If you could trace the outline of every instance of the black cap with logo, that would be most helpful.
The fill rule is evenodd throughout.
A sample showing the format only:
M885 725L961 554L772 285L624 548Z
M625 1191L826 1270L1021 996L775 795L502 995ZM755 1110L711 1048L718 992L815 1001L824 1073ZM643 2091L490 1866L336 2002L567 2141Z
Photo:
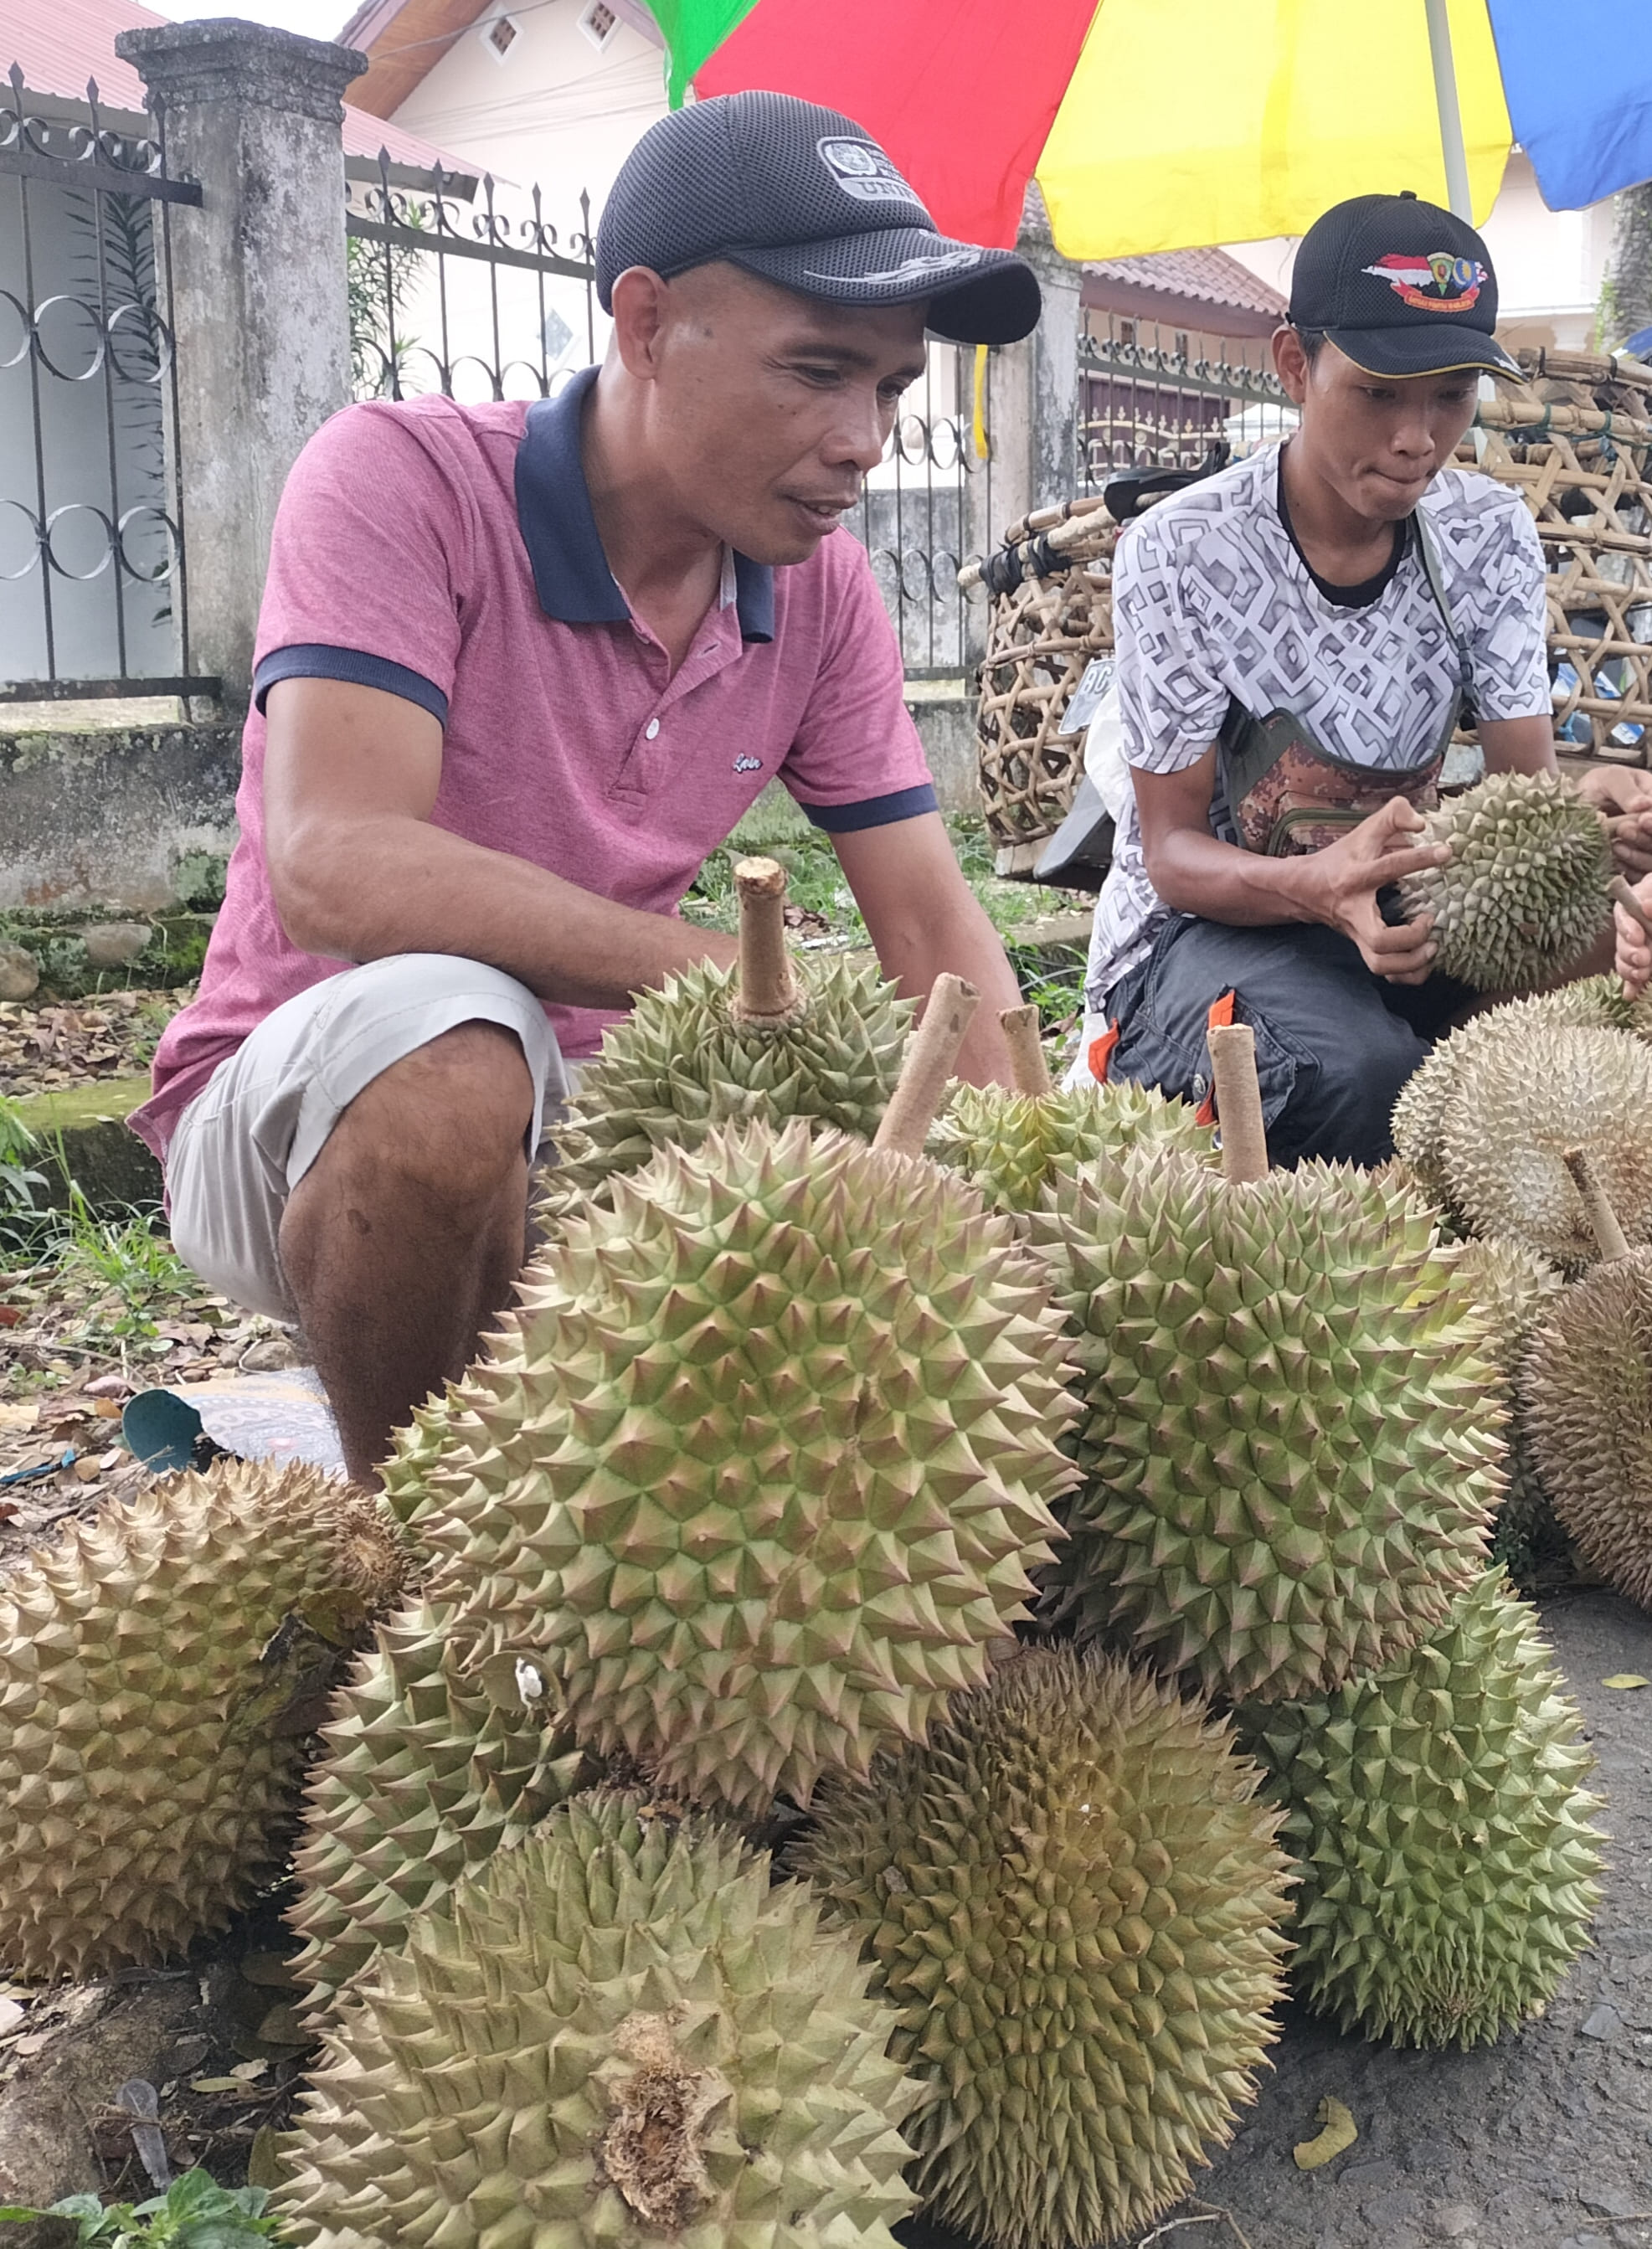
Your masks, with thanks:
M628 155L609 195L597 230L595 258L599 303L610 311L613 280L630 266L647 266L667 279L712 260L726 260L797 293L842 304L878 306L928 300L927 326L940 336L965 343L1007 344L1028 334L1039 319L1041 289L1029 266L1013 252L959 243L940 235L916 193L864 129L840 113L772 92L754 91L708 98L656 121Z
M1487 247L1476 230L1451 212L1406 194L1363 196L1342 202L1316 221L1301 241L1294 267L1288 319L1297 328L1322 330L1349 359L1366 372L1394 379L1473 368L1521 376L1518 364L1494 338L1498 292Z

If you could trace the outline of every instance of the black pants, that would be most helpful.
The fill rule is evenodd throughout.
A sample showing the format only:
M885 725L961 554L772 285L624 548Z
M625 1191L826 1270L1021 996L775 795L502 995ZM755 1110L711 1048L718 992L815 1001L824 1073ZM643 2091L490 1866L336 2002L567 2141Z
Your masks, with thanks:
M1395 1097L1436 1039L1474 996L1466 986L1438 974L1421 986L1398 986L1373 975L1352 940L1319 925L1235 927L1181 915L1161 930L1150 957L1116 987L1107 1013L1120 1031L1109 1073L1200 1104L1209 1091L1208 1010L1229 990L1235 994L1233 1020L1251 1025L1270 1157L1287 1166L1310 1156L1373 1166L1393 1154L1389 1119Z

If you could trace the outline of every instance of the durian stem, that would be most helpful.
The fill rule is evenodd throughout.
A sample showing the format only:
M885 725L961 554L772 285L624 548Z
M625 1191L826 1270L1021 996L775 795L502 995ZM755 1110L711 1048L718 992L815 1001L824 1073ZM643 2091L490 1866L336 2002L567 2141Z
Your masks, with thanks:
M786 871L769 857L750 857L737 862L733 871L739 906L740 959L735 1016L742 1024L778 1028L795 1020L802 1012L803 998L796 982L785 939L784 909L787 884Z
M1001 1011L1000 1021L1008 1051L1014 1090L1023 1095L1040 1098L1053 1092L1053 1086L1040 1035L1040 1016L1036 1005L1029 1004Z
M1207 1033L1215 1080L1215 1103L1221 1131L1223 1173L1229 1184L1245 1184L1263 1179L1270 1169L1266 1137L1255 1061L1254 1032L1249 1025L1236 1024L1213 1028Z
M1563 1160L1577 1187L1605 1262L1611 1262L1628 1256L1630 1246L1586 1148L1580 1146L1565 1151Z
M1652 936L1652 918L1624 877L1620 875L1613 877L1609 886L1609 896L1614 904L1622 907L1644 932Z
M979 1001L977 988L957 976L944 973L935 979L921 1021L908 1042L898 1083L872 1142L875 1148L912 1156L920 1155L930 1128L940 1107L952 1069Z

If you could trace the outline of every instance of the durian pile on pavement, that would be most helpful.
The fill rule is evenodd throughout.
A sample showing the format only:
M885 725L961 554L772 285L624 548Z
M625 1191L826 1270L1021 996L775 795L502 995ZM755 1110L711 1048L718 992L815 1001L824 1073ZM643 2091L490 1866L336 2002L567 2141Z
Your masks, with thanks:
M1270 1173L1247 1028L1212 1034L1222 1145L1183 1107L1124 1087L1055 1092L1027 1009L1008 1015L1015 1093L948 1085L974 995L940 979L894 1073L902 1008L878 981L792 969L775 868L745 863L739 974L680 980L611 1035L600 1068L614 1131L582 1110L541 1248L478 1364L402 1434L379 1500L305 1475L223 1468L156 1491L31 1563L0 1599L0 1966L41 1978L182 1957L294 1854L299 1963L321 2050L276 2199L292 2240L344 2249L891 2249L892 2225L919 2207L984 2249L1082 2249L1138 2232L1180 2199L1255 2093L1287 1981L1353 2032L1406 2045L1476 2044L1539 2012L1586 1938L1600 1856L1576 1714L1486 1549L1507 1466L1506 1339L1489 1307L1544 1290L1529 1273L1472 1284L1414 1186L1318 1164Z

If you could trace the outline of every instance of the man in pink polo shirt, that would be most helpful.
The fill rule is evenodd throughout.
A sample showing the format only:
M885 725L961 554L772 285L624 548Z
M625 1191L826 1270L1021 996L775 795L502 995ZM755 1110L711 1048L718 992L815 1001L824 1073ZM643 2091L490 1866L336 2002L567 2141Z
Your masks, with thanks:
M468 407L438 397L347 409L316 435L293 470L273 531L237 808L242 832L196 1001L171 1024L155 1056L154 1097L133 1122L165 1161L176 1247L198 1271L243 1304L301 1323L332 1400L352 1475L367 1484L413 1405L461 1370L511 1290L523 1256L527 1163L545 1104L634 995L699 958L732 961L734 940L685 925L675 911L701 864L774 774L831 837L886 970L915 995L950 969L982 990L967 1074L1007 1076L995 1016L1019 996L1002 947L956 867L902 691L901 660L862 548L836 526L880 457L904 388L923 372L925 329L962 341L1013 341L1036 322L1037 282L1014 255L945 240L882 149L837 113L761 92L704 101L652 127L616 180L596 238L597 292L615 326L607 359L549 401Z

